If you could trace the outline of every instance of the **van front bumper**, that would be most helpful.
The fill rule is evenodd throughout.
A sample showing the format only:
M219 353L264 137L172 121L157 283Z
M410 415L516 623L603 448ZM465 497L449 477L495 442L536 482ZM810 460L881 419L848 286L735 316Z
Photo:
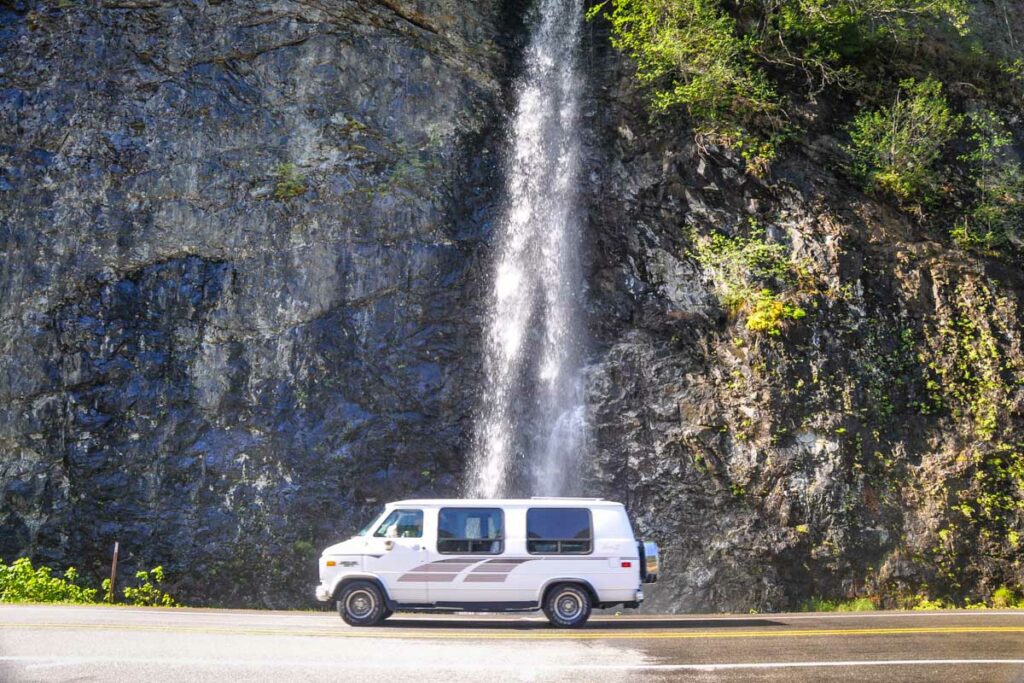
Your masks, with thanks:
M331 592L329 587L322 584L320 584L316 587L315 592L317 600L322 602L326 602L330 600L332 596Z

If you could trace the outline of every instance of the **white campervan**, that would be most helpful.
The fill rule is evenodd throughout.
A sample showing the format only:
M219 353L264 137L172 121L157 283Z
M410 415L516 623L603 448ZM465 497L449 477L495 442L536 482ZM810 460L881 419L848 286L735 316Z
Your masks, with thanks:
M570 627L584 625L593 607L638 607L644 598L642 584L657 581L659 551L654 543L637 543L623 505L598 499L562 498L496 500L408 500L391 503L355 537L325 549L319 561L320 584L315 592L320 601L336 600L340 616L351 625L375 625L396 611L509 611L542 609L555 626Z

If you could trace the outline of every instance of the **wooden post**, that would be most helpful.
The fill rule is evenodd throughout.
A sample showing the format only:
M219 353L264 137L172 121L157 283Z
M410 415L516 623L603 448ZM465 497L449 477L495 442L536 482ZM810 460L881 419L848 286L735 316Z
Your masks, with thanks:
M117 571L119 552L119 542L115 541L113 552L112 560L110 584L110 602L112 603L116 601L116 589Z

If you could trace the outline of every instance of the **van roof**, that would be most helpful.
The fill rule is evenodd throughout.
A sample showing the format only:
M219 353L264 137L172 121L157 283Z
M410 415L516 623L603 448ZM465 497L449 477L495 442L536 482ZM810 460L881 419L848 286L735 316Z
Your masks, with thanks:
M496 506L505 507L525 506L538 507L611 507L615 506L622 507L621 503L597 498L551 497L534 497L530 498L488 499L483 498L471 499L414 499L395 501L387 504L391 506L408 505L431 506L462 507Z

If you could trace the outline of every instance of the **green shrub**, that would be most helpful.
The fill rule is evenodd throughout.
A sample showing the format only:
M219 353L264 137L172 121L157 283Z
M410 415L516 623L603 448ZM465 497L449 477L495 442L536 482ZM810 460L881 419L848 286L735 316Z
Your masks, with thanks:
M718 233L705 237L693 234L694 250L692 254L701 265L713 275L716 288L724 304L729 307L739 307L749 301L762 288L758 283L786 286L794 281L794 275L785 246L764 241L763 232L755 231L751 236L734 238Z
M877 609L875 602L869 598L858 598L847 600L830 600L819 598L811 598L802 607L802 611L808 612L854 612L873 611Z
M765 136L755 131L759 128L779 129L778 100L773 83L756 65L753 38L742 34L735 19L724 11L717 0L611 0L607 16L613 27L613 45L631 56L636 61L638 82L650 88L652 107L657 113L683 105L692 117L697 132L710 136L746 151L748 167L760 173L775 155L774 145L765 145ZM610 3L606 2L591 9L588 16L597 16Z
M274 198L280 201L284 201L301 195L305 193L307 189L303 178L293 163L282 163L275 168L274 174L277 179L274 191Z
M990 111L984 110L970 114L968 123L970 151L959 158L968 165L970 177L974 184L975 199L968 211L957 221L951 232L955 242L963 248L985 251L994 251L1009 246L1019 249L1024 248L1024 171L1013 155L1013 138L1002 121Z
M607 0L590 9L588 17L605 16L611 24L613 45L634 58L638 81L650 89L652 108L658 113L680 106L687 108L696 130L741 151L751 172L763 174L788 130L791 106L779 92L796 89L795 96L809 98L829 84L852 84L857 73L855 57L881 54L880 42L903 43L920 34L922 25L942 25L965 33L968 13L965 0L873 0L864 3L845 0L780 0L762 3L736 3L719 0Z
M770 29L763 31L766 42L774 41L773 53L790 52L815 71L832 68L846 58L860 54L877 42L887 40L898 43L920 36L922 27L939 25L948 27L963 35L968 31L969 7L965 0L872 0L868 1L832 0L782 0L767 12Z
M151 606L174 607L179 606L176 600L169 594L163 591L162 586L165 577L163 567L158 566L149 571L139 571L134 575L140 583L137 587L125 587L122 592L127 603L136 606Z
M915 599L917 601L912 605L911 609L915 611L934 611L952 608L956 606L941 598L931 599L925 594L918 594Z
M52 570L46 567L34 568L29 558L19 558L9 566L0 561L0 602L61 603L97 603L97 589L82 586L77 571L74 567L67 568L62 577L52 575ZM176 600L161 588L165 577L163 568L159 566L149 571L139 571L134 575L140 583L137 587L124 587L122 594L128 604L139 606L161 606L172 607L179 606ZM109 578L102 582L103 600L112 602Z
M1004 609L1010 608L1017 609L1024 609L1024 594L1021 594L1006 586L995 589L990 599L991 608Z
M868 189L890 193L904 203L926 203L934 197L942 179L939 162L947 146L959 130L961 119L952 112L942 92L942 83L932 78L921 81L904 80L891 106L857 115L849 128L851 144L847 149L853 160L852 171L863 179Z
M780 336L782 329L782 323L787 320L800 320L806 316L806 311L798 306L785 303L769 289L763 289L755 297L747 318L746 327L751 331L767 333L772 336Z
M782 245L766 242L758 231L751 236L731 238L720 234L714 234L709 237L693 236L695 248L692 255L713 278L716 290L723 304L734 311L747 313L746 326L749 330L775 336L780 335L784 321L803 319L807 311L785 299L789 294L780 294L776 290L789 290L797 281L797 269L790 263L786 248Z
M19 558L9 566L0 561L0 602L19 602L42 603L56 602L69 603L90 603L95 601L96 590L79 586L79 578L75 567L68 568L61 577L52 575L52 570L47 567L34 568L29 558Z

